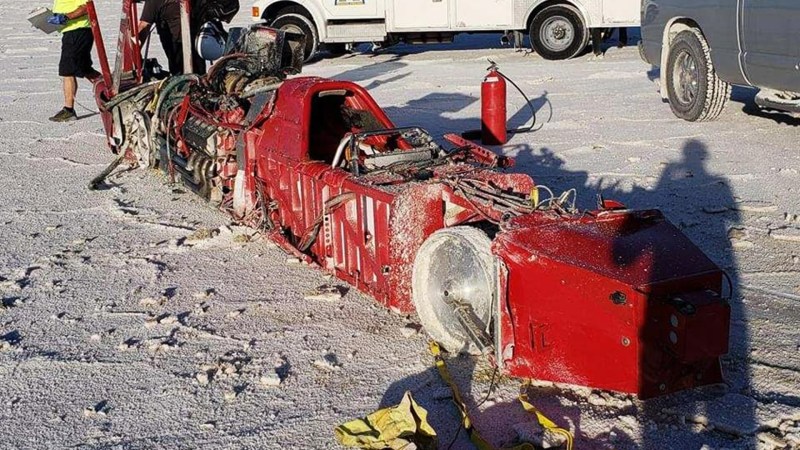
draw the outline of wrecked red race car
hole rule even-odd
[[[378,302],[400,313],[416,312],[427,333],[451,352],[482,352],[507,375],[631,393],[646,398],[722,381],[719,357],[727,352],[730,315],[725,274],[657,210],[631,211],[614,202],[601,200],[596,211],[578,211],[570,194],[555,195],[523,174],[508,172],[514,161],[453,135],[444,136],[449,145],[442,146],[420,127],[397,128],[363,88],[350,82],[311,77],[290,77],[301,69],[303,38],[258,25],[231,31],[223,55],[204,76],[184,75],[148,82],[130,22],[123,22],[115,74],[106,71],[95,87],[111,149],[130,165],[159,169],[241,223],[263,231],[284,248],[374,297]],[[101,33],[93,14],[96,38]]]

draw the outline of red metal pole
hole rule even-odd
[[[137,83],[142,83],[143,79],[143,65],[141,45],[138,34],[139,29],[138,26],[139,23],[137,6],[135,1],[130,3],[130,9],[128,14],[131,33],[131,38],[134,44],[133,47],[135,49],[133,63],[134,69],[136,76]]]
[[[112,76],[98,18],[93,0],[90,0],[86,3],[87,7],[87,14],[88,14],[95,43],[97,54],[101,68],[103,80],[105,84],[105,88],[108,100],[117,94],[113,92],[112,81]]]

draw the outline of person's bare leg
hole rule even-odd
[[[73,77],[63,77],[64,106],[71,109],[74,108],[74,104],[77,91],[77,82],[76,77],[72,76]]]

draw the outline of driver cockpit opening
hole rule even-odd
[[[341,141],[349,134],[379,130],[385,127],[375,116],[372,112],[361,107],[354,93],[345,89],[322,91],[314,95],[311,105],[311,116],[309,134],[309,158],[313,160],[332,164]]]

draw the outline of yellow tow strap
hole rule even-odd
[[[436,342],[430,341],[430,351],[435,360],[435,364],[440,375],[452,391],[454,402],[461,413],[463,425],[472,443],[480,450],[497,450],[481,436],[474,427],[469,416],[468,410],[462,398],[459,390],[448,370],[439,346]],[[566,450],[573,450],[573,437],[570,432],[558,426],[530,403],[526,393],[529,383],[525,382],[521,389],[519,399],[525,411],[535,415],[539,424],[545,429],[564,437]],[[503,450],[536,450],[533,444],[524,443],[511,447],[506,448]]]
[[[437,446],[437,434],[427,421],[428,412],[414,401],[410,392],[406,392],[401,402],[396,406],[382,409],[371,414],[364,418],[351,421],[337,427],[334,432],[337,441],[344,446],[370,450],[435,450]],[[454,402],[461,414],[463,426],[473,444],[480,450],[497,450],[477,432],[473,424],[459,390],[448,370],[439,345],[431,341],[429,350],[434,357],[437,370],[452,392]],[[525,411],[535,415],[538,422],[544,430],[563,436],[565,440],[565,450],[573,450],[573,435],[568,431],[559,427],[530,403],[526,393],[529,383],[522,385],[519,400]],[[532,443],[524,443],[511,447],[506,447],[502,450],[538,450]]]

